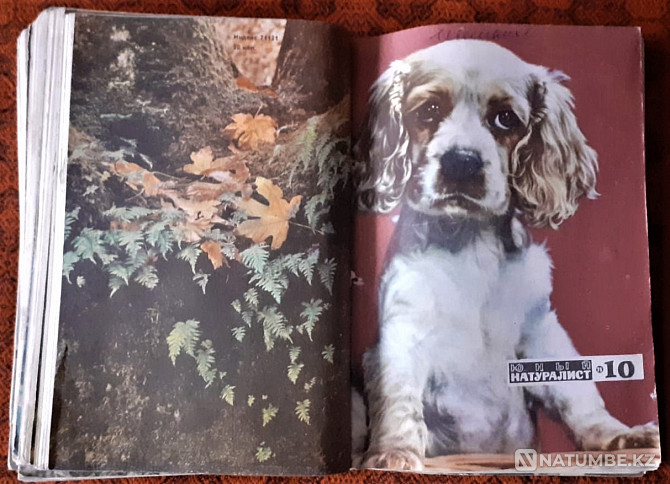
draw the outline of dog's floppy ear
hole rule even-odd
[[[395,61],[378,79],[371,88],[370,109],[367,120],[354,150],[358,163],[358,204],[361,209],[384,213],[389,212],[398,205],[404,191],[405,186],[411,175],[412,162],[409,152],[409,136],[402,120],[402,103],[405,93],[407,76],[409,72],[409,65],[403,61]]]
[[[573,112],[574,104],[571,92],[562,83],[569,78],[561,72],[544,70],[541,74],[533,77],[529,85],[529,98],[532,110],[529,133],[518,143],[512,158],[511,169],[511,183],[516,193],[519,208],[523,211],[529,223],[535,226],[549,226],[555,228],[575,213],[580,197],[596,198],[598,194],[595,189],[598,166],[596,153],[587,143]]]

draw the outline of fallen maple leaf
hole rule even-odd
[[[185,172],[208,177],[218,181],[220,185],[210,184],[194,184],[188,190],[189,194],[201,199],[206,197],[217,198],[226,192],[235,194],[240,192],[244,198],[248,198],[253,190],[247,182],[250,173],[242,154],[238,153],[225,157],[215,159],[211,148],[208,146],[191,154],[192,164],[185,165],[183,168]],[[203,192],[210,195],[206,195],[197,192]]]
[[[236,228],[236,233],[249,238],[256,243],[264,242],[268,237],[272,237],[271,249],[279,249],[286,240],[289,226],[289,221],[298,211],[302,196],[294,196],[289,202],[283,199],[283,191],[270,180],[260,177],[256,177],[257,192],[268,201],[268,206],[253,199],[241,199],[237,201],[237,206],[244,211],[250,217],[257,217],[243,222]]]
[[[233,123],[226,126],[223,130],[224,134],[231,136],[237,143],[238,147],[243,150],[253,150],[266,143],[270,144],[275,142],[277,133],[277,123],[272,117],[262,114],[255,116],[240,113],[233,116]]]
[[[138,165],[134,163],[122,161],[117,161],[114,165],[114,170],[117,174],[124,175],[145,170]]]
[[[201,244],[201,248],[207,255],[213,266],[215,270],[221,267],[224,261],[222,252],[219,244],[213,241],[209,240]]]
[[[144,189],[144,193],[148,196],[155,196],[159,194],[159,190],[161,183],[159,179],[151,172],[145,171],[143,175],[143,181],[142,181]]]
[[[199,175],[205,170],[211,168],[211,165],[214,158],[213,153],[211,147],[207,146],[198,151],[191,153],[190,157],[193,163],[184,166],[183,170],[187,173]]]

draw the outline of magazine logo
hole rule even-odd
[[[517,449],[515,452],[515,470],[523,472],[534,472],[537,468],[537,454],[536,450],[532,449]]]
[[[508,384],[514,386],[522,386],[583,381],[615,381],[640,380],[644,378],[642,354],[633,354],[631,355],[587,356],[576,359],[553,359],[519,360],[507,361],[507,368]]]
[[[540,453],[533,449],[517,449],[514,454],[515,470],[522,472],[532,472],[561,468],[585,468],[618,467],[657,468],[660,463],[660,457],[653,453],[599,452],[595,453],[583,452],[561,453],[550,453],[546,454]]]

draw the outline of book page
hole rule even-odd
[[[349,469],[349,361],[349,206],[347,199],[349,136],[349,51],[346,37],[336,27],[312,22],[278,20],[149,16],[77,12],[75,26],[62,293],[51,443],[50,467],[59,471],[100,472],[318,474]]]
[[[596,471],[613,473],[651,470],[658,465],[658,429],[651,323],[644,173],[642,48],[639,30],[631,28],[507,25],[435,25],[355,42],[354,122],[361,175],[354,255],[353,371],[366,394],[370,421],[367,446],[360,455],[364,467],[453,472],[478,467],[471,454],[501,455],[507,462],[517,451],[545,453],[651,448],[650,465],[623,463]],[[542,472],[589,472],[585,467],[570,470],[544,465]],[[462,454],[467,465],[439,465]]]

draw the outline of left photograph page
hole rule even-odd
[[[289,20],[146,16],[77,12],[74,33],[62,286],[49,451],[49,469],[106,472],[321,474],[350,468],[349,388],[349,223],[348,184],[349,120],[349,53],[346,35],[333,25]]]

